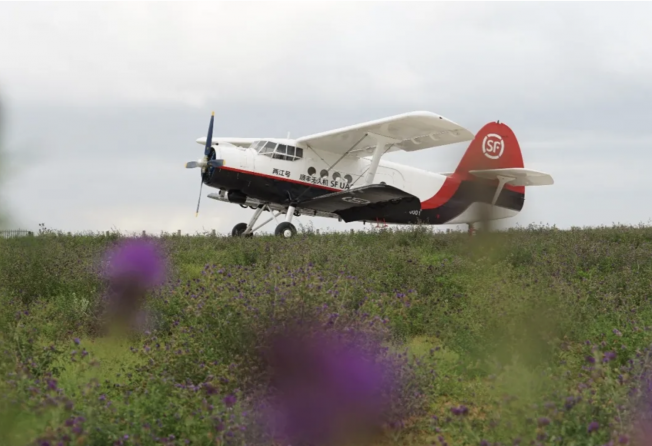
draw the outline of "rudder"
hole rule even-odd
[[[524,166],[521,150],[517,139],[511,128],[504,124],[497,122],[492,122],[485,125],[475,136],[457,167],[455,173],[459,176],[465,179],[469,179],[469,170],[477,170],[507,168],[523,168]]]

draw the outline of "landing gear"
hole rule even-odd
[[[469,223],[468,226],[468,232],[469,236],[474,236],[476,232],[476,230],[475,226],[471,223]]]
[[[235,237],[243,236],[243,235],[246,230],[248,225],[245,223],[238,223],[232,230],[232,236]],[[249,237],[253,236],[253,233],[250,233],[244,236]]]
[[[275,212],[266,204],[262,204],[257,207],[252,218],[248,224],[244,223],[240,223],[235,226],[232,231],[232,237],[252,237],[254,232],[273,220],[278,222],[277,217],[282,214],[280,210]],[[299,215],[294,206],[289,206],[287,210],[285,221],[279,223],[274,232],[276,236],[281,236],[285,238],[289,238],[294,237],[297,233],[295,226],[291,223],[292,217]],[[254,226],[263,211],[268,211],[272,213],[272,216],[264,222],[256,226]]]
[[[265,204],[257,207],[252,218],[248,224],[242,223],[237,224],[232,231],[232,237],[252,237],[254,232],[277,217],[279,213],[275,215],[269,207],[269,206]],[[254,226],[261,214],[265,210],[272,212],[272,217],[263,223],[254,228]]]
[[[278,225],[275,230],[275,236],[281,236],[285,238],[290,238],[294,237],[297,233],[295,226],[291,222],[292,218],[295,212],[295,206],[289,206],[287,210],[286,216],[286,220]]]
[[[282,222],[276,227],[275,232],[275,236],[280,236],[285,238],[289,238],[293,237],[298,233],[295,227],[292,223],[286,222]]]

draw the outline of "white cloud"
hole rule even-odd
[[[570,93],[595,95],[595,91],[583,91],[583,85],[593,85],[584,72],[575,71],[581,65],[593,71],[643,78],[652,64],[648,56],[651,50],[644,44],[648,32],[642,18],[630,22],[634,6],[613,8],[524,4],[495,6],[431,4],[305,3],[135,3],[2,4],[0,18],[0,79],[15,100],[89,105],[108,104],[181,104],[195,106],[240,102],[273,103],[313,101],[345,107],[389,103],[473,101],[486,94],[511,100],[515,93],[533,103],[546,102]],[[613,24],[626,21],[626,32],[615,32]],[[528,19],[536,16],[537,25]]]

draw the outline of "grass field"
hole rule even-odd
[[[393,379],[378,417],[384,423],[355,441],[371,444],[423,445],[556,444],[574,445],[649,444],[644,436],[652,400],[648,394],[648,357],[652,340],[652,227],[618,227],[562,231],[543,227],[469,237],[462,233],[434,234],[420,227],[409,231],[318,235],[307,233],[288,241],[266,236],[247,239],[171,236],[159,238],[169,266],[166,284],[148,293],[145,306],[148,322],[138,334],[107,335],[100,331],[97,309],[108,286],[99,274],[103,252],[121,238],[118,234],[69,236],[48,231],[32,237],[0,241],[1,394],[0,407],[0,445],[55,444],[273,444],[259,416],[272,384],[269,365],[261,354],[270,336],[304,323],[327,332],[364,333],[364,347],[378,345]],[[295,365],[311,352],[291,354]],[[365,386],[362,380],[351,386],[350,393]]]

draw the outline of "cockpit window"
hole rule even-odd
[[[273,153],[275,148],[277,144],[273,142],[267,142],[262,148],[259,153],[267,154],[268,153]]]
[[[303,158],[303,149],[296,147],[283,144],[279,144],[272,142],[268,142],[266,143],[262,142],[258,147],[260,147],[259,154],[264,155],[270,156],[275,159],[279,159],[289,161],[294,161]]]
[[[263,141],[255,141],[254,144],[252,144],[251,148],[257,151],[258,151],[260,147],[261,147],[266,143]]]

